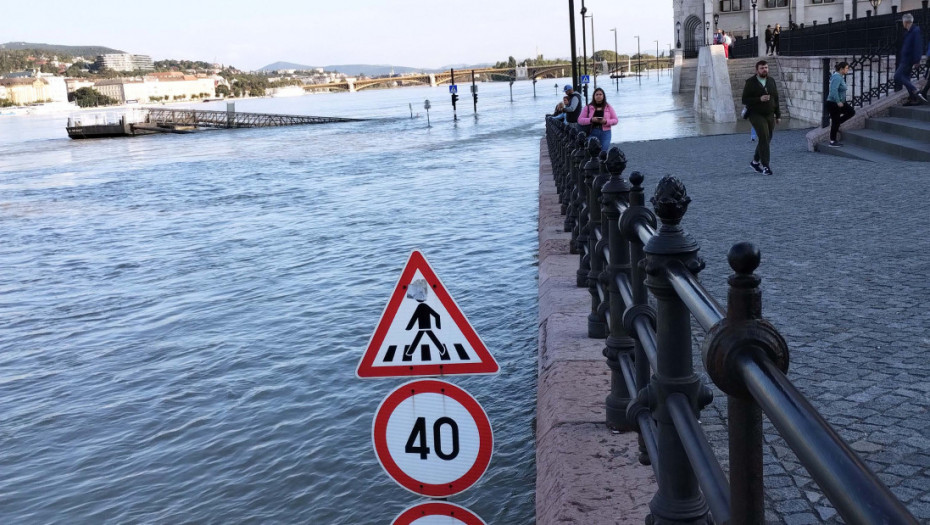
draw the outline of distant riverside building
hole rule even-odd
[[[712,34],[721,29],[737,38],[752,37],[753,19],[752,1],[748,0],[683,0],[674,3],[672,26],[676,41],[675,45],[683,50],[685,58],[696,57],[699,48],[712,40]],[[780,24],[782,30],[788,30],[791,24],[803,25],[826,24],[832,18],[833,22],[840,22],[848,16],[853,19],[866,17],[869,10],[874,15],[890,14],[894,5],[899,12],[922,8],[921,0],[893,0],[881,3],[877,9],[873,8],[868,0],[758,0],[756,10],[756,33],[760,36],[759,45],[763,55],[765,48],[764,37],[766,26]]]
[[[154,70],[154,65],[152,59],[147,55],[137,55],[125,53],[123,54],[111,54],[97,55],[94,66],[98,69],[105,68],[116,71],[134,71],[138,70],[145,71],[150,71]]]
[[[159,100],[188,100],[203,97],[213,97],[218,82],[217,77],[187,75],[177,72],[166,72],[146,75],[141,78],[120,78],[101,80],[94,83],[95,90],[122,103],[129,101],[136,101],[143,103]]]
[[[47,77],[9,78],[0,78],[0,86],[3,90],[0,94],[0,98],[4,98],[17,105],[22,105],[48,101],[55,102],[67,102],[67,89],[63,77],[45,76]]]

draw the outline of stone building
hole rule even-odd
[[[893,8],[904,11],[922,8],[921,0],[881,0],[876,10],[869,0],[759,0],[755,2],[751,0],[673,0],[673,24],[675,31],[676,47],[683,51],[685,58],[696,57],[698,48],[710,41],[715,30],[721,29],[738,37],[750,37],[756,34],[763,35],[766,27],[780,24],[784,30],[792,24],[825,24],[831,19],[836,21],[866,17],[868,12],[878,15],[891,13]],[[764,38],[760,38],[760,55],[764,55]]]
[[[165,73],[155,73],[139,78],[121,78],[102,80],[95,83],[94,87],[97,91],[122,103],[133,101],[144,103],[160,100],[190,100],[202,97],[211,97],[215,96],[216,79],[211,76],[197,76],[171,72]]]
[[[67,91],[63,77],[50,77],[6,78],[0,78],[0,85],[4,88],[2,97],[9,100],[17,105],[23,105],[44,102],[67,102]]]

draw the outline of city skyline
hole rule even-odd
[[[70,4],[59,0],[50,0],[49,8],[38,18],[32,9],[17,3],[6,8],[3,40],[68,45],[99,45],[152,56],[154,60],[181,59],[217,62],[251,71],[281,60],[315,67],[337,64],[382,64],[433,69],[452,64],[491,63],[513,57],[520,60],[542,54],[545,58],[569,57],[568,2],[561,0],[525,1],[501,3],[488,0],[474,0],[466,4],[394,0],[388,3],[371,0],[347,0],[337,3],[300,3],[287,0],[272,0],[257,14],[253,2],[208,0],[194,4],[170,0],[160,1],[154,13],[151,5],[124,4],[119,10],[95,12],[92,23],[75,23]],[[639,35],[642,52],[654,51],[658,39],[660,52],[673,45],[672,1],[651,3],[648,11],[632,0],[586,0],[587,11],[594,16],[595,42],[598,50],[614,50],[614,26],[619,33],[618,46],[621,53],[636,52],[635,35]],[[576,40],[581,49],[581,0],[575,0]],[[591,50],[590,19],[585,25],[589,54]]]

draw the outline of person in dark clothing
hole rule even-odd
[[[843,61],[835,64],[835,71],[830,79],[829,92],[826,103],[826,106],[831,118],[830,143],[830,147],[837,147],[841,145],[837,140],[837,136],[840,125],[851,118],[855,115],[855,111],[846,101],[846,95],[847,87],[844,76],[848,74],[850,68],[847,62]]]
[[[781,28],[780,24],[776,24],[776,25],[773,31],[772,38],[772,51],[773,55],[777,56],[779,52],[780,48],[780,42]]]
[[[773,39],[773,31],[771,25],[768,25],[765,31],[764,35],[766,46],[766,52],[767,56],[771,56],[774,48]]]
[[[576,127],[578,126],[577,122],[583,106],[581,95],[573,90],[572,85],[564,85],[564,94],[569,97],[570,102],[563,110],[567,117],[567,122]]]
[[[756,74],[746,80],[742,94],[742,102],[748,109],[749,120],[759,139],[752,161],[750,165],[754,171],[768,175],[774,174],[770,167],[770,146],[775,124],[780,122],[779,94],[774,80],[768,76],[769,68],[767,61],[761,60],[756,63]]]
[[[902,44],[900,56],[894,76],[894,81],[904,86],[908,90],[909,100],[905,105],[919,105],[927,100],[925,96],[919,92],[910,79],[911,73],[914,66],[919,64],[921,59],[923,42],[919,26],[913,25],[913,16],[907,12],[902,18],[902,22],[905,32]]]

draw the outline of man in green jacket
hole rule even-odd
[[[760,60],[756,65],[756,75],[746,80],[742,95],[742,102],[748,109],[748,117],[759,138],[753,159],[750,165],[756,172],[771,176],[772,172],[769,164],[770,158],[770,144],[774,130],[775,123],[780,123],[780,115],[778,91],[773,79],[768,76],[769,67],[766,60]]]

